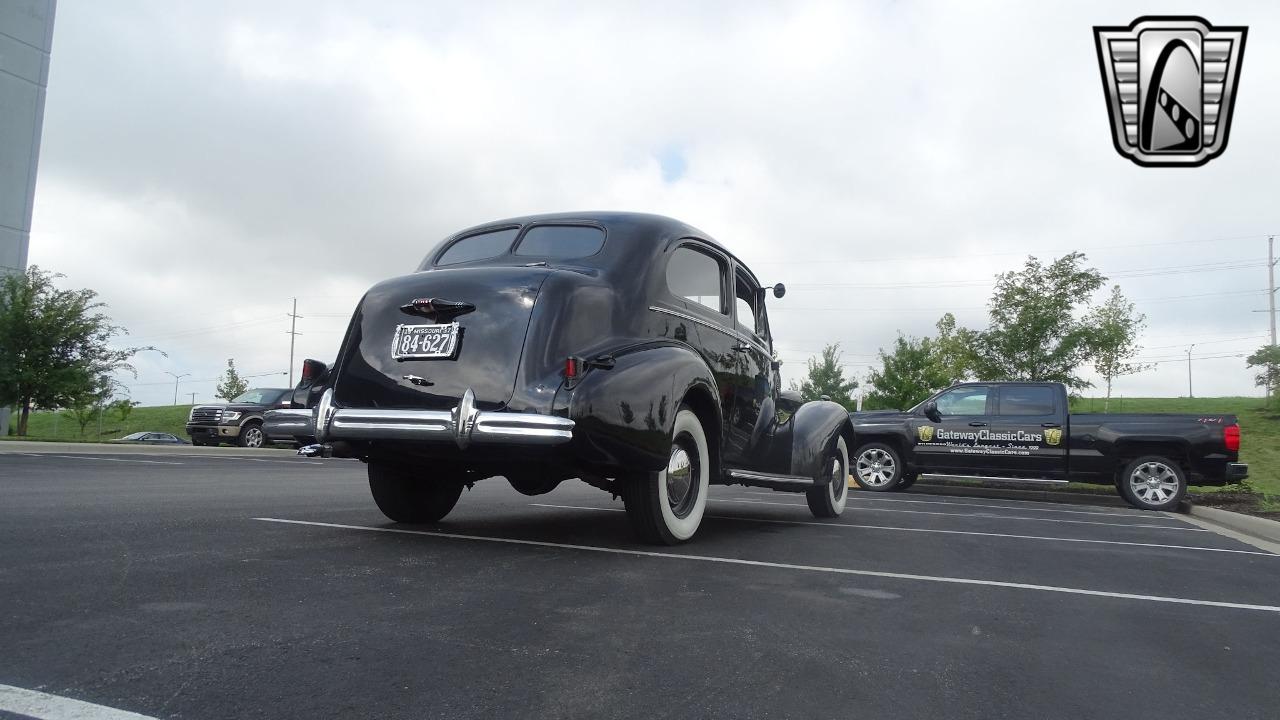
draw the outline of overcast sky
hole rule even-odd
[[[1280,62],[1277,3],[934,3],[561,3],[111,2],[64,0],[58,3],[29,261],[66,275],[65,286],[93,287],[134,341],[167,351],[139,356],[131,396],[146,405],[173,402],[173,373],[184,373],[181,401],[208,401],[229,356],[245,374],[281,373],[288,367],[290,302],[298,298],[298,356],[331,360],[353,306],[369,284],[412,270],[432,245],[461,227],[511,215],[581,209],[644,210],[678,217],[729,245],[766,282],[785,281],[790,292],[769,307],[785,379],[797,378],[826,341],[841,342],[848,373],[861,377],[898,333],[925,334],[946,310],[970,327],[982,328],[994,273],[1019,267],[1028,253],[1047,259],[1080,249],[1147,314],[1143,358],[1177,358],[1247,354],[1267,338],[1266,268],[1267,234],[1279,232]],[[1094,24],[1122,25],[1155,9],[1251,28],[1226,154],[1199,169],[1140,169],[1113,149],[1091,29]],[[1196,395],[1258,394],[1241,357],[1192,360]],[[1186,360],[1118,381],[1118,396],[1186,395]],[[279,374],[252,380],[259,386],[285,385]]]

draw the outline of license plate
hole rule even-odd
[[[393,338],[392,356],[397,360],[429,358],[453,358],[458,344],[459,324],[455,322],[447,324],[413,325],[407,324],[397,325]]]

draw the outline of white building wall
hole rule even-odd
[[[20,272],[26,269],[36,174],[49,66],[56,0],[1,0],[0,5],[0,272]],[[8,434],[9,410],[0,408],[0,434]]]

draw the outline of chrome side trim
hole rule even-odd
[[[698,317],[667,308],[651,305],[648,310],[670,315],[690,321],[751,345],[761,352],[767,355],[773,354],[766,348],[755,338],[736,331],[720,326]]]
[[[313,417],[313,411],[309,409],[277,409],[264,412],[263,431],[269,436],[289,435],[294,436],[312,436],[314,432]]]
[[[729,469],[728,474],[731,478],[750,480],[792,484],[811,486],[815,484],[814,479],[809,477],[769,473],[737,469]]]
[[[945,474],[921,473],[920,478],[930,478],[954,480],[975,480],[989,482],[1022,483],[1038,484],[1061,485],[1069,484],[1068,480],[1042,478],[1021,478],[988,476]]]

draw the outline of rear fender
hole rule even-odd
[[[680,404],[688,400],[702,420],[707,437],[718,449],[720,434],[720,407],[713,373],[697,353],[683,345],[651,343],[613,354],[612,368],[595,367],[588,370],[570,392],[562,388],[556,400],[557,410],[567,401],[568,416],[576,422],[573,444],[576,454],[590,464],[644,470],[660,470],[668,463],[672,428]]]

